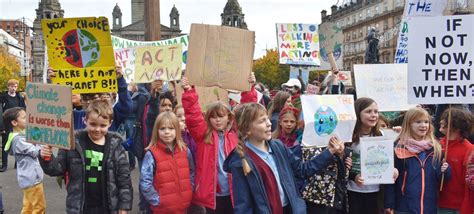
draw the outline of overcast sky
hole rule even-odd
[[[256,32],[256,45],[254,58],[258,58],[265,54],[265,49],[276,48],[276,34],[275,23],[312,23],[319,24],[321,21],[320,11],[324,9],[330,12],[330,6],[339,2],[336,0],[238,0],[241,6],[249,29]],[[161,0],[161,23],[169,27],[169,15],[173,4],[176,5],[180,15],[180,26],[184,34],[189,32],[191,23],[199,23],[221,25],[221,14],[225,5],[228,0]],[[62,8],[65,12],[65,17],[102,16],[106,16],[112,21],[112,10],[117,2],[120,7],[123,15],[122,20],[123,27],[131,23],[131,0],[59,0]],[[35,8],[37,10],[40,0],[0,0],[0,19],[18,19],[25,16],[28,20],[26,22],[31,24],[36,16]]]

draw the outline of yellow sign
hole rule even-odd
[[[147,83],[156,80],[172,81],[173,80],[180,80],[182,72],[181,70],[182,62],[182,44],[173,44],[175,45],[159,46],[152,46],[136,47],[135,66],[135,79],[134,77],[136,83]]]
[[[81,93],[117,92],[117,85],[113,47],[111,41],[110,28],[106,17],[85,17],[83,18],[63,18],[47,20],[43,18],[42,22],[43,36],[47,46],[49,63],[52,68],[57,71],[56,77],[51,79],[53,83],[63,85],[71,85],[74,94]]]

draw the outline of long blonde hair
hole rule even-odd
[[[442,149],[440,144],[434,136],[434,128],[431,117],[425,109],[421,108],[410,108],[405,114],[404,119],[402,125],[402,130],[397,140],[400,143],[414,138],[413,132],[411,128],[411,124],[417,120],[423,118],[427,118],[429,122],[429,126],[427,134],[423,140],[428,140],[432,142],[434,151],[434,155],[433,162],[437,162],[441,160],[442,156]]]
[[[226,106],[224,103],[220,102],[215,102],[207,106],[207,110],[205,114],[205,120],[208,126],[205,135],[205,143],[207,144],[211,144],[211,138],[213,130],[212,126],[211,125],[210,119],[214,117],[223,117],[228,114],[228,121],[229,119],[227,126],[228,129],[232,126],[233,116],[232,112],[230,111],[230,107]]]
[[[248,103],[240,106],[235,109],[235,114],[237,123],[238,131],[238,144],[236,147],[236,151],[239,155],[242,161],[243,170],[245,175],[251,172],[251,169],[245,156],[245,140],[247,139],[249,131],[251,130],[252,124],[253,122],[263,115],[266,115],[266,110],[264,106],[258,103]]]
[[[181,132],[181,130],[177,116],[172,112],[161,112],[156,119],[154,124],[150,142],[148,147],[145,149],[148,150],[159,142],[161,142],[160,138],[159,137],[159,131],[160,127],[170,124],[176,129],[175,145],[182,151],[186,150],[186,145],[182,139]]]

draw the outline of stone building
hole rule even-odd
[[[58,0],[41,0],[39,3],[38,9],[36,9],[36,17],[33,23],[33,38],[32,47],[33,63],[31,77],[31,81],[36,82],[43,82],[43,72],[45,64],[45,44],[42,31],[41,24],[41,19],[45,19],[64,18],[64,10],[61,9],[61,6]]]
[[[20,53],[20,59],[22,66],[22,76],[27,75],[29,72],[30,66],[32,62],[32,54],[31,27],[26,24],[23,19],[0,19],[0,29],[4,30],[7,33],[11,36],[17,41]]]
[[[122,13],[120,8],[117,3],[112,12],[113,18],[112,28],[111,30],[113,35],[123,38],[139,41],[145,41],[145,29],[144,14],[144,10],[145,0],[131,0],[132,8],[132,24],[122,27]],[[174,5],[169,15],[170,19],[170,23],[169,27],[161,24],[161,39],[167,39],[183,35],[180,28],[179,21],[179,12]]]
[[[222,14],[221,12],[222,26],[228,26],[240,28],[245,29],[247,29],[247,25],[244,19],[244,14],[242,13],[242,9],[240,5],[237,0],[228,0],[224,8],[224,10]]]

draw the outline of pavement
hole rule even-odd
[[[16,169],[14,169],[14,160],[13,156],[9,156],[8,169],[6,172],[0,173],[0,191],[3,196],[4,214],[17,214],[21,213],[23,193],[23,191],[19,188],[16,176]],[[66,209],[66,190],[63,184],[63,189],[60,189],[55,177],[52,177],[45,175],[43,182],[46,199],[47,208],[46,213],[56,214],[65,213]],[[138,185],[139,173],[137,168],[131,172],[134,195],[133,198],[133,208],[131,213],[138,213]]]

